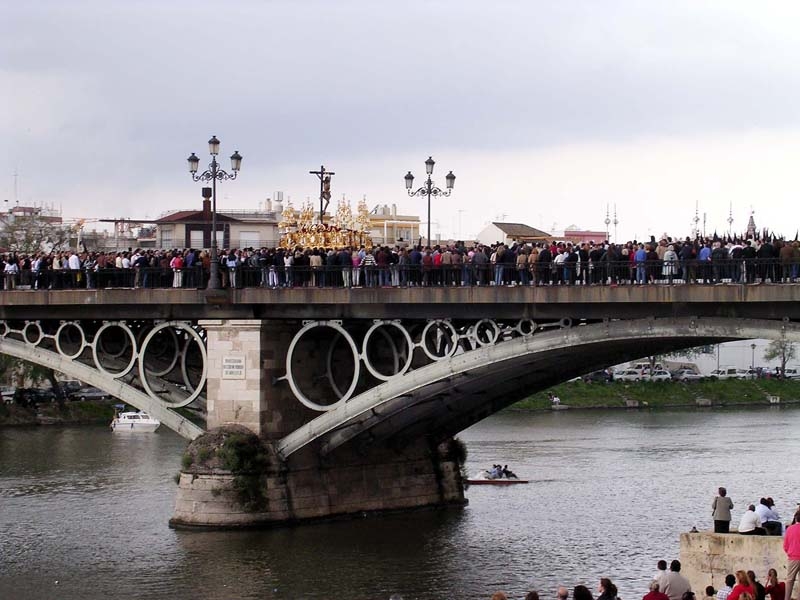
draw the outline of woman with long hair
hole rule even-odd
[[[749,594],[751,600],[752,600],[756,597],[755,587],[744,570],[739,570],[735,572],[736,584],[728,596],[728,600],[744,600],[744,598],[740,598],[744,593]]]
[[[586,586],[582,585],[576,585],[573,590],[573,600],[593,600],[592,594]]]
[[[616,600],[617,596],[617,587],[612,582],[609,578],[601,578],[598,588],[598,594],[597,600]]]
[[[785,583],[779,581],[776,569],[770,567],[768,574],[765,587],[765,591],[771,600],[784,600],[785,596]]]

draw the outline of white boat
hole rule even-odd
[[[155,432],[160,425],[160,421],[152,417],[147,413],[139,411],[140,412],[122,412],[115,416],[111,423],[111,430],[118,433],[148,433]]]

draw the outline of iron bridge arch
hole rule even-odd
[[[526,331],[516,326],[516,335],[507,336],[489,326],[485,343],[475,343],[471,351],[458,352],[455,348],[425,366],[388,378],[374,387],[327,407],[316,407],[324,412],[279,441],[278,452],[283,459],[313,445],[324,455],[349,442],[357,443],[365,452],[368,446],[380,442],[402,446],[407,440],[423,436],[445,439],[532,393],[582,374],[644,356],[740,339],[781,339],[800,343],[800,327],[788,320],[764,320],[733,318],[699,318],[698,317],[606,321],[576,325],[565,319],[543,330],[535,325]],[[306,323],[306,328],[321,324]]]

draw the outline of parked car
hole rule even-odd
[[[72,394],[85,387],[86,387],[82,382],[75,380],[69,380],[60,382],[61,387],[64,391],[64,392],[68,397]]]
[[[699,381],[703,379],[703,375],[689,369],[682,369],[675,372],[672,377],[675,381],[687,382],[694,381]]]
[[[583,381],[587,383],[606,383],[612,380],[612,376],[608,371],[604,370],[596,371],[583,376]]]
[[[13,399],[15,403],[24,406],[35,405],[44,402],[50,402],[55,400],[55,395],[52,389],[32,388],[17,388],[14,393]]]
[[[629,382],[631,381],[636,382],[641,381],[643,377],[641,372],[635,369],[624,369],[626,370],[616,371],[613,376],[615,381],[625,381]]]
[[[672,377],[668,371],[661,369],[663,370],[656,370],[646,376],[645,378],[650,381],[671,381]]]
[[[13,403],[15,391],[15,388],[7,386],[2,386],[4,387],[0,387],[0,397],[2,398],[2,402],[8,404]]]
[[[110,394],[95,387],[83,387],[70,395],[70,400],[78,400],[82,401],[87,400],[103,400],[111,398]]]
[[[713,379],[725,380],[726,379],[747,379],[747,371],[733,367],[720,367],[722,368],[712,370],[709,376]]]

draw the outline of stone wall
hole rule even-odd
[[[776,536],[747,536],[736,533],[726,534],[718,534],[710,532],[682,533],[680,537],[680,559],[682,566],[682,572],[689,580],[695,592],[699,598],[707,585],[712,585],[718,590],[724,583],[725,576],[738,570],[753,570],[760,582],[764,583],[769,568],[776,568],[780,580],[786,579],[787,559],[782,547],[783,538]],[[793,595],[796,599],[798,586],[796,586]]]
[[[428,507],[461,506],[466,503],[458,465],[446,456],[446,444],[432,450],[423,438],[398,451],[386,448],[375,448],[364,457],[354,452],[338,453],[335,459],[320,460],[311,452],[288,465],[276,465],[266,474],[264,491],[267,501],[266,510],[259,512],[246,512],[238,505],[229,490],[233,477],[228,473],[192,473],[190,469],[181,473],[174,515],[170,522],[172,527],[239,527],[275,525],[374,512],[393,511]]]

